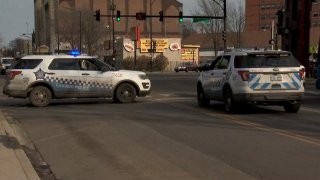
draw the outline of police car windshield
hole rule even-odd
[[[258,55],[236,56],[234,62],[235,68],[254,68],[283,67],[299,67],[300,65],[298,61],[291,55],[270,54],[264,55],[260,54]]]

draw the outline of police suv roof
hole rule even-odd
[[[262,55],[271,54],[282,54],[291,55],[291,52],[287,51],[279,50],[260,49],[229,49],[231,50],[226,50],[225,53],[226,54],[238,53],[241,54],[258,54],[256,55],[260,54]]]
[[[92,58],[92,56],[82,55],[76,56],[64,54],[57,54],[53,55],[28,55],[23,57],[22,59],[39,59],[39,58],[43,59],[47,59],[62,58]]]

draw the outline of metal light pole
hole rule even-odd
[[[79,17],[80,21],[79,23],[80,23],[79,27],[80,25],[79,29],[80,28],[79,32],[80,34],[79,33],[80,37],[79,38],[80,42],[79,43],[80,45],[79,50],[81,54],[82,52],[82,13],[81,10],[79,16],[80,14],[80,19]]]
[[[224,18],[223,21],[224,19],[224,31],[225,35],[224,42],[224,49],[228,48],[227,47],[227,30],[226,32],[227,28],[226,29],[227,25],[227,14],[226,10],[227,12],[226,7],[226,0],[224,0],[223,3]]]

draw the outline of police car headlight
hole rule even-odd
[[[148,79],[149,79],[147,75],[145,74],[139,74],[139,78],[143,80]]]

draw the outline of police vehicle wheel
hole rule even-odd
[[[287,113],[297,113],[299,111],[300,107],[300,103],[288,103],[284,105],[284,108]]]
[[[225,111],[229,113],[234,113],[236,109],[236,103],[234,102],[232,92],[230,88],[228,88],[224,90],[223,99],[224,97],[224,103]]]
[[[129,103],[134,101],[136,97],[136,91],[132,84],[126,83],[124,83],[120,85],[116,90],[115,98],[118,102],[123,103]]]
[[[29,99],[32,105],[38,107],[42,107],[47,106],[50,102],[52,98],[52,96],[51,91],[47,88],[43,86],[40,86],[33,88],[30,93],[29,98]]]
[[[206,98],[204,92],[202,88],[199,88],[197,92],[197,96],[198,104],[200,107],[205,107],[210,105],[210,100]]]

